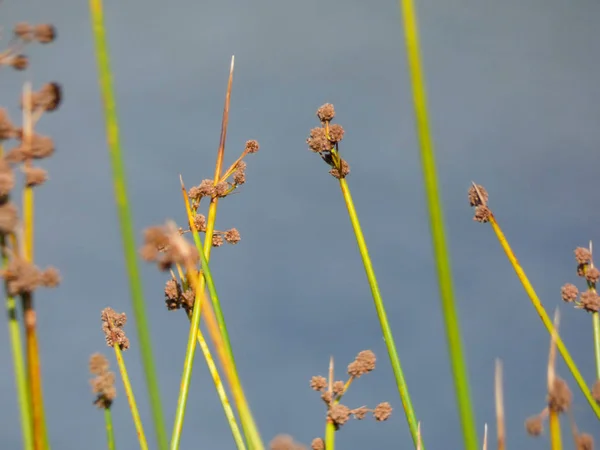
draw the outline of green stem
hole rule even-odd
[[[119,344],[115,344],[114,347],[115,354],[118,364],[120,373],[130,408],[132,416],[138,437],[141,450],[148,450],[148,446],[136,402],[128,374]]]
[[[107,446],[109,450],[115,450],[116,446],[115,445],[114,435],[113,431],[112,416],[110,408],[105,408],[104,412],[106,432],[107,436]]]
[[[9,320],[9,332],[11,344],[14,367],[16,386],[17,384],[17,395],[19,406],[24,449],[29,450],[33,450],[32,429],[32,421],[27,383],[27,378],[23,356],[23,348],[19,326],[17,318],[17,312],[15,299],[9,295],[6,300],[7,309]]]
[[[467,370],[462,348],[459,323],[454,301],[450,263],[445,237],[443,216],[437,181],[433,142],[431,136],[428,117],[425,84],[420,55],[419,38],[415,8],[412,0],[400,0],[402,11],[409,67],[413,94],[417,133],[419,141],[423,175],[427,198],[432,239],[448,348],[450,357],[465,447],[469,450],[479,449],[477,431],[471,400]]]
[[[328,419],[326,423],[325,436],[325,449],[330,450],[334,450],[335,444],[335,425],[329,420]]]
[[[417,446],[418,438],[418,425],[417,421],[403,373],[390,326],[389,325],[385,309],[364,237],[351,195],[346,181],[343,177],[340,181],[340,185],[355,235],[371,291],[377,313],[380,323],[398,389],[415,448]]]
[[[131,297],[142,360],[149,396],[158,446],[161,450],[165,450],[168,446],[157,376],[153,358],[150,331],[146,315],[143,291],[137,263],[137,254],[131,212],[129,208],[124,165],[122,159],[115,98],[112,81],[108,47],[104,24],[102,5],[102,0],[90,0],[90,6],[98,68],[99,78],[105,112],[106,130],[114,182],[115,196],[120,224],[124,252],[130,285]]]
[[[596,380],[600,379],[600,317],[597,311],[592,314],[593,327],[594,343],[594,349],[596,368]]]

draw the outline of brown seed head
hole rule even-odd
[[[579,247],[574,250],[576,260],[578,264],[588,264],[591,260],[591,254],[589,250],[589,249],[583,247]]]
[[[306,447],[294,441],[294,440],[291,436],[282,434],[277,436],[270,442],[269,446],[270,450],[306,450]]]
[[[551,390],[548,394],[547,400],[549,409],[556,412],[560,413],[565,411],[569,409],[571,405],[572,401],[572,393],[569,388],[567,384],[563,379],[556,377]]]
[[[321,438],[315,438],[311,443],[311,449],[314,450],[325,450],[325,444],[323,439]]]
[[[237,244],[241,239],[240,233],[239,232],[236,228],[232,228],[232,229],[225,231],[224,235],[223,236],[226,242],[230,244]]]
[[[179,283],[174,279],[171,279],[166,282],[164,291],[165,293],[165,297],[172,300],[177,300],[181,294],[181,287]]]
[[[202,232],[206,231],[206,219],[204,215],[202,214],[196,214],[194,218],[194,225],[196,229],[198,232]]]
[[[540,415],[536,415],[528,418],[525,422],[525,428],[528,434],[535,437],[541,435],[543,428],[543,417]]]
[[[341,175],[340,172],[336,167],[332,168],[329,172],[334,178],[338,179],[345,178],[350,172],[350,168],[348,163],[343,159],[341,159]]]
[[[216,190],[214,185],[214,181],[209,179],[205,179],[197,186],[191,188],[188,195],[191,199],[199,201],[203,197],[212,197],[216,195]]]
[[[56,36],[56,31],[54,26],[50,24],[40,24],[35,26],[34,32],[35,38],[39,43],[46,44],[51,42],[55,40]]]
[[[11,121],[7,112],[4,108],[0,108],[0,141],[10,139],[15,137],[15,128]]]
[[[219,247],[223,245],[224,241],[223,237],[219,234],[214,234],[212,240],[212,246],[215,247]]]
[[[230,184],[225,181],[221,182],[219,182],[215,187],[215,192],[217,197],[224,197],[228,194],[229,190],[229,185]]]
[[[41,277],[40,284],[45,287],[51,288],[55,287],[59,285],[61,281],[61,277],[59,271],[55,267],[49,266],[45,270],[41,272]]]
[[[324,377],[320,376],[313,376],[310,381],[310,388],[316,391],[320,391],[324,390],[327,386],[327,381]]]
[[[596,402],[599,403],[600,403],[600,379],[597,379],[594,384],[592,388],[592,395]]]
[[[593,437],[589,434],[585,433],[582,433],[577,436],[576,440],[576,444],[577,446],[576,450],[593,450],[594,448],[594,441]]]
[[[16,257],[13,257],[6,268],[1,273],[7,284],[9,294],[15,296],[33,292],[38,287],[48,281],[42,271],[31,263]]]
[[[234,184],[237,185],[241,185],[245,183],[246,179],[245,173],[246,167],[246,163],[243,161],[239,161],[236,166],[236,169],[233,176]]]
[[[469,202],[471,207],[483,205],[486,205],[488,201],[488,194],[485,188],[481,185],[477,185],[477,190],[472,184],[468,191],[468,196]],[[481,198],[477,192],[478,190],[483,198]]]
[[[0,203],[0,233],[6,233],[6,234],[14,232],[18,223],[18,212],[16,206],[10,202]]]
[[[384,421],[388,419],[391,415],[392,411],[392,409],[391,405],[387,402],[383,402],[376,406],[376,407],[373,411],[373,415],[377,422],[378,421]]]
[[[561,287],[561,297],[564,301],[569,303],[574,301],[578,298],[579,292],[576,286],[570,283],[567,283]]]
[[[343,138],[345,133],[344,129],[341,125],[337,124],[332,124],[329,128],[329,140],[333,143],[339,143]]]
[[[260,148],[259,143],[255,140],[250,140],[246,142],[244,152],[247,153],[254,153],[258,152],[259,148]]]
[[[60,104],[62,99],[62,88],[58,83],[53,82],[44,84],[39,91],[32,94],[32,107],[35,109],[41,109],[50,112],[56,110]]]
[[[353,409],[351,412],[354,417],[358,420],[363,420],[370,411],[368,408],[364,407],[360,407],[360,408]]]
[[[333,393],[335,396],[339,396],[343,394],[344,392],[345,387],[345,383],[342,381],[335,381],[333,384]]]
[[[6,197],[14,187],[15,183],[15,178],[14,173],[9,163],[4,160],[5,159],[0,159],[0,198]]]
[[[38,167],[34,167],[30,165],[25,165],[22,169],[25,175],[25,183],[27,187],[33,187],[41,185],[46,182],[48,178],[48,174],[46,170],[42,168]]]
[[[585,277],[587,281],[595,285],[600,277],[600,269],[599,271],[596,267],[592,267],[587,270],[586,269]]]
[[[330,407],[328,412],[328,416],[337,428],[345,424],[350,417],[350,409],[346,406],[342,404],[338,403],[333,403]]]
[[[102,322],[102,328],[105,335],[106,342],[108,346],[113,347],[118,344],[121,350],[125,350],[129,348],[129,341],[122,329],[126,322],[127,318],[125,313],[120,314],[116,313],[113,309],[108,307],[103,310],[101,314]]]
[[[329,140],[327,139],[325,130],[321,127],[311,129],[310,136],[307,140],[308,145],[310,150],[314,152],[323,152],[330,151],[333,146]]]
[[[16,70],[21,71],[25,70],[28,68],[29,62],[28,57],[25,55],[21,54],[17,55],[12,58],[10,63],[12,67]]]
[[[29,143],[22,139],[20,146],[17,147],[22,154],[23,158],[28,159],[30,158],[35,159],[41,159],[49,157],[54,153],[55,149],[53,141],[50,137],[34,134]]]
[[[351,377],[358,378],[363,375],[375,369],[376,358],[373,352],[369,350],[365,350],[360,352],[357,356],[353,362],[348,365],[348,373]]]
[[[15,36],[25,42],[29,42],[33,39],[34,35],[33,30],[33,26],[25,22],[20,22],[15,25],[13,32]]]
[[[585,310],[589,312],[598,312],[600,309],[600,298],[596,292],[587,290],[580,295],[580,307]]]
[[[95,353],[90,357],[89,364],[89,369],[91,373],[95,375],[99,375],[107,371],[109,367],[109,363],[107,358],[103,355],[99,353]]]
[[[480,205],[475,207],[475,214],[473,220],[474,220],[481,223],[485,223],[489,222],[491,216],[491,212],[487,206]]]
[[[330,121],[335,117],[335,112],[334,107],[331,103],[327,103],[318,108],[317,113],[316,111],[317,116],[321,122],[325,122]]]

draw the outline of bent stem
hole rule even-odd
[[[446,244],[442,206],[438,188],[433,141],[430,132],[425,84],[421,61],[418,28],[415,8],[412,0],[400,0],[405,34],[405,38],[412,89],[417,132],[420,146],[420,153],[429,214],[429,219],[435,260],[447,341],[465,448],[469,450],[479,449],[477,431],[470,394],[467,368],[462,347],[459,323],[455,305],[449,253]]]
[[[345,179],[341,177],[340,182],[340,187],[344,198],[355,235],[371,291],[380,325],[386,345],[399,393],[403,406],[415,448],[418,442],[418,425],[415,413],[412,404],[395,344],[376,278],[366,244],[348,185]]]
[[[143,291],[137,263],[137,254],[131,212],[129,208],[124,165],[122,159],[116,105],[111,73],[108,46],[104,25],[102,0],[90,0],[90,10],[98,68],[98,72],[105,115],[107,140],[112,168],[116,201],[121,232],[124,253],[130,286],[131,297],[142,360],[153,418],[158,447],[162,450],[166,450],[168,445],[156,371],[152,353],[152,348],[149,325],[147,319]]]

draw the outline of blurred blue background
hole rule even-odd
[[[427,448],[461,448],[462,442],[446,349],[428,227],[399,8],[396,1],[253,1],[132,0],[105,4],[130,194],[138,239],[145,227],[172,219],[184,224],[178,174],[191,186],[212,177],[230,57],[237,57],[225,162],[232,163],[249,138],[260,141],[261,152],[248,158],[247,182],[239,194],[220,202],[217,229],[239,228],[242,242],[213,251],[212,266],[245,389],[265,440],[284,432],[307,444],[324,431],[324,405],[308,385],[311,375],[325,375],[331,354],[341,372],[360,350],[372,349],[379,358],[376,371],[353,384],[344,402],[351,408],[389,400],[396,409],[389,422],[353,421],[343,427],[337,439],[341,449],[410,448],[410,439],[357,248],[339,189],[319,157],[308,151],[305,141],[320,104],[332,102],[347,133],[340,149],[353,170],[348,179],[363,226]],[[600,4],[595,0],[561,1],[422,0],[417,2],[429,102],[458,306],[480,435],[487,421],[494,437],[493,359],[504,360],[508,448],[547,449],[549,437],[527,438],[522,421],[544,407],[548,336],[488,225],[475,224],[465,195],[472,179],[484,185],[490,193],[490,205],[549,312],[560,305],[563,337],[590,385],[594,379],[591,316],[561,303],[560,285],[576,281],[573,249],[600,238],[596,182],[600,141],[600,64],[597,51]],[[54,137],[58,152],[42,165],[50,171],[50,181],[36,192],[36,263],[57,265],[64,277],[60,289],[40,291],[37,299],[46,409],[52,446],[56,449],[105,449],[104,424],[89,387],[88,357],[101,350],[116,364],[101,334],[100,311],[107,306],[128,313],[131,345],[126,358],[148,436],[154,439],[134,327],[114,201],[87,3],[6,0],[0,7],[5,44],[16,21],[51,22],[59,29],[56,44],[28,48],[32,64],[27,76],[5,68],[0,87],[1,102],[17,121],[19,90],[28,76],[37,88],[51,80],[64,86],[64,105],[41,121],[37,131]],[[189,326],[182,312],[166,312],[162,292],[166,276],[147,263],[141,265],[168,430],[171,429]],[[181,448],[234,449],[233,443],[201,355],[196,361]],[[0,440],[4,449],[20,449],[21,439],[6,321],[0,321],[0,361]],[[120,380],[114,410],[117,447],[135,449],[138,443]],[[579,428],[600,438],[596,419],[561,362],[559,370],[574,390],[574,412]]]

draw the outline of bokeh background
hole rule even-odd
[[[248,158],[248,181],[239,192],[219,204],[218,229],[239,228],[242,242],[213,251],[212,264],[242,379],[265,441],[284,432],[307,444],[324,431],[324,405],[308,385],[311,376],[325,373],[332,354],[341,373],[359,350],[372,349],[378,356],[378,370],[354,383],[344,402],[353,407],[390,401],[396,412],[386,424],[351,421],[338,435],[340,449],[410,448],[411,442],[361,263],[339,188],[320,158],[307,150],[305,139],[317,122],[314,111],[325,102],[335,103],[338,121],[347,130],[341,149],[352,170],[348,179],[363,225],[427,448],[460,449],[462,442],[446,350],[425,205],[398,2],[341,1],[132,0],[105,4],[131,201],[139,240],[145,227],[170,219],[185,223],[179,188],[180,173],[189,187],[212,176],[230,57],[236,57],[226,161],[233,162],[248,139],[259,139],[261,152]],[[488,226],[475,223],[465,195],[472,179],[484,185],[490,193],[490,205],[549,312],[560,305],[563,337],[590,385],[594,378],[591,318],[560,301],[560,285],[576,280],[573,249],[600,237],[597,189],[600,137],[600,64],[597,51],[600,4],[594,0],[562,1],[422,0],[417,2],[430,109],[457,299],[478,424],[489,423],[494,437],[493,367],[498,356],[504,363],[509,448],[548,449],[548,436],[527,438],[522,421],[544,407],[548,336]],[[37,89],[46,81],[60,81],[65,93],[61,110],[42,119],[37,131],[54,137],[58,153],[44,164],[52,179],[36,193],[36,259],[39,266],[56,265],[63,275],[62,287],[37,294],[46,408],[52,446],[58,450],[106,448],[103,422],[89,387],[88,356],[100,350],[115,361],[101,334],[100,311],[107,305],[132,316],[114,201],[87,3],[5,0],[0,9],[5,44],[14,22],[53,22],[60,34],[55,44],[29,48],[33,66],[26,76],[5,68],[0,86],[0,100],[17,120],[19,91],[27,76]],[[189,325],[181,312],[166,312],[162,292],[166,276],[147,264],[141,267],[169,432],[172,424]],[[233,443],[201,355],[196,361],[181,448],[233,449]],[[0,346],[0,440],[2,449],[20,449],[20,432],[7,330],[3,319],[0,328],[5,344]],[[154,440],[134,327],[128,324],[132,348],[125,354],[147,433]],[[137,448],[135,432],[120,382],[114,412],[118,448]],[[574,413],[580,428],[600,439],[599,425],[561,362],[560,369],[575,393]]]

